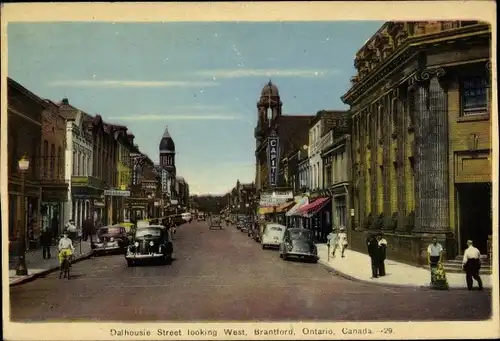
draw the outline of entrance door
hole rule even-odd
[[[492,200],[491,183],[476,183],[474,184],[461,184],[457,185],[459,197],[459,214],[460,242],[461,250],[465,250],[467,240],[470,238],[482,254],[487,254],[487,246],[488,236],[492,234]]]

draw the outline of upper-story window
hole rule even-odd
[[[55,151],[55,145],[53,144],[51,144],[50,153],[50,178],[53,179],[54,179],[55,173],[55,162],[56,158]]]
[[[43,142],[43,170],[44,178],[48,176],[48,172],[49,152],[48,143],[45,139]]]
[[[462,115],[465,116],[479,115],[488,114],[488,103],[489,81],[485,74],[484,76],[471,76],[462,78],[460,86]]]

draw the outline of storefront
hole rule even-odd
[[[105,223],[107,219],[107,213],[105,209],[104,194],[105,187],[103,183],[99,178],[79,176],[77,177],[72,177],[71,191],[72,197],[72,216],[78,229],[81,229],[83,221],[88,218],[93,218],[95,222],[99,221]]]
[[[46,228],[52,232],[53,236],[57,236],[61,234],[64,228],[65,223],[63,214],[65,207],[67,204],[67,197],[68,185],[65,183],[42,183],[42,200],[41,204],[42,224],[42,230]]]
[[[305,196],[301,197],[295,198],[296,204],[287,211],[285,215],[287,226],[294,227],[304,227],[303,222],[299,215],[295,213],[302,207],[309,204],[309,198],[308,196]]]
[[[26,237],[27,242],[26,246],[28,247],[34,243],[29,240],[37,240],[39,237],[41,232],[40,227],[41,222],[39,206],[41,193],[40,187],[34,183],[26,180],[25,191],[25,226],[27,238]],[[21,205],[22,201],[21,182],[13,178],[9,182],[9,235],[9,240],[15,240],[19,239],[22,221],[22,209]]]
[[[316,241],[325,242],[327,236],[331,231],[332,224],[331,211],[331,197],[318,197],[307,205],[303,206],[296,211],[295,214],[301,216],[303,220],[304,227],[312,230]]]
[[[148,198],[134,197],[126,197],[126,202],[128,210],[131,214],[129,218],[132,221],[136,221],[145,219],[149,218],[149,202]]]

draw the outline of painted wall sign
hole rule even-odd
[[[268,139],[267,155],[268,157],[268,166],[269,176],[268,174],[269,185],[273,187],[278,185],[279,160],[280,155],[279,154],[279,136],[270,136]]]

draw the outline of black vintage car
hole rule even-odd
[[[141,227],[136,230],[131,242],[127,249],[125,256],[128,266],[132,266],[139,262],[154,261],[160,261],[164,264],[168,264],[172,260],[173,247],[168,230],[163,225],[151,225],[149,226]]]
[[[279,247],[280,257],[284,260],[291,258],[295,258],[307,260],[311,261],[315,263],[318,261],[317,248],[314,242],[314,239],[312,231],[306,229],[298,228],[290,228],[285,231],[282,242]]]
[[[119,224],[115,224],[117,225],[113,225],[102,227],[98,230],[97,236],[97,240],[91,246],[95,254],[99,255],[103,254],[114,253],[124,253],[129,243],[129,240],[127,236],[126,228]]]

